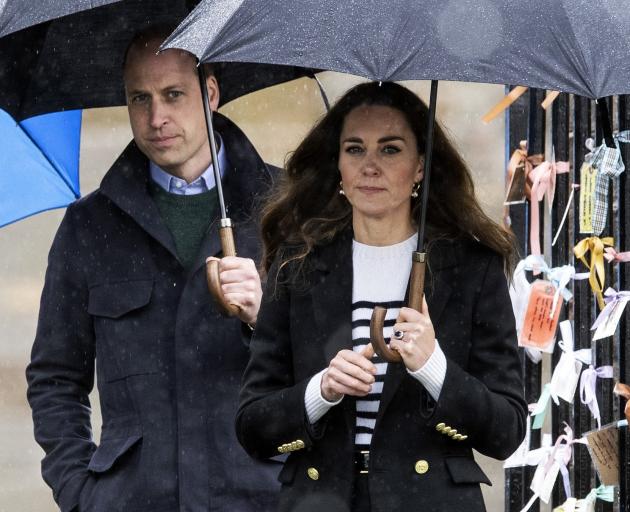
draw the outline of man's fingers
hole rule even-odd
[[[227,256],[220,259],[220,269],[223,273],[223,271],[239,269],[252,269],[256,272],[256,266],[253,260],[249,258],[243,258],[235,256]]]

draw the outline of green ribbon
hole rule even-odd
[[[546,383],[544,387],[539,399],[531,414],[534,418],[532,425],[533,430],[537,429],[541,429],[544,423],[545,418],[549,403],[551,395],[550,389],[550,383]]]

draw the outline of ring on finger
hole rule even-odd
[[[393,338],[399,340],[403,340],[404,336],[405,333],[401,330],[394,330],[393,334]]]

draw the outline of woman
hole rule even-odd
[[[413,93],[394,83],[368,83],[351,89],[309,134],[289,160],[285,179],[265,210],[262,225],[265,250],[263,263],[268,279],[242,387],[236,431],[242,444],[252,456],[263,458],[289,452],[279,478],[282,483],[280,510],[288,510],[419,511],[484,511],[479,482],[490,483],[473,459],[472,448],[492,457],[507,458],[524,438],[526,415],[513,318],[504,270],[512,268],[513,244],[511,236],[489,219],[477,204],[469,171],[438,127],[435,133],[434,161],[427,217],[429,238],[425,304],[420,312],[403,307],[419,219],[427,108]],[[390,347],[401,354],[404,364],[387,363],[371,356],[368,321],[375,303],[388,307],[384,336],[391,336]]]

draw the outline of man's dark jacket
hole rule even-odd
[[[252,461],[238,444],[233,430],[241,376],[249,356],[240,320],[221,318],[208,293],[205,276],[205,257],[220,254],[217,213],[204,239],[193,266],[188,271],[179,263],[174,241],[148,191],[148,160],[132,142],[104,177],[100,189],[69,206],[51,250],[31,363],[27,369],[28,397],[33,413],[36,440],[47,453],[42,463],[42,473],[62,511],[129,512],[264,511],[275,508],[278,462],[262,463]],[[224,171],[223,185],[229,214],[234,223],[239,256],[258,259],[260,249],[252,208],[271,183],[271,173],[242,132],[226,119],[216,115],[216,124],[226,147],[230,168]],[[88,395],[93,387],[95,362],[103,425],[99,446],[92,441]]]

